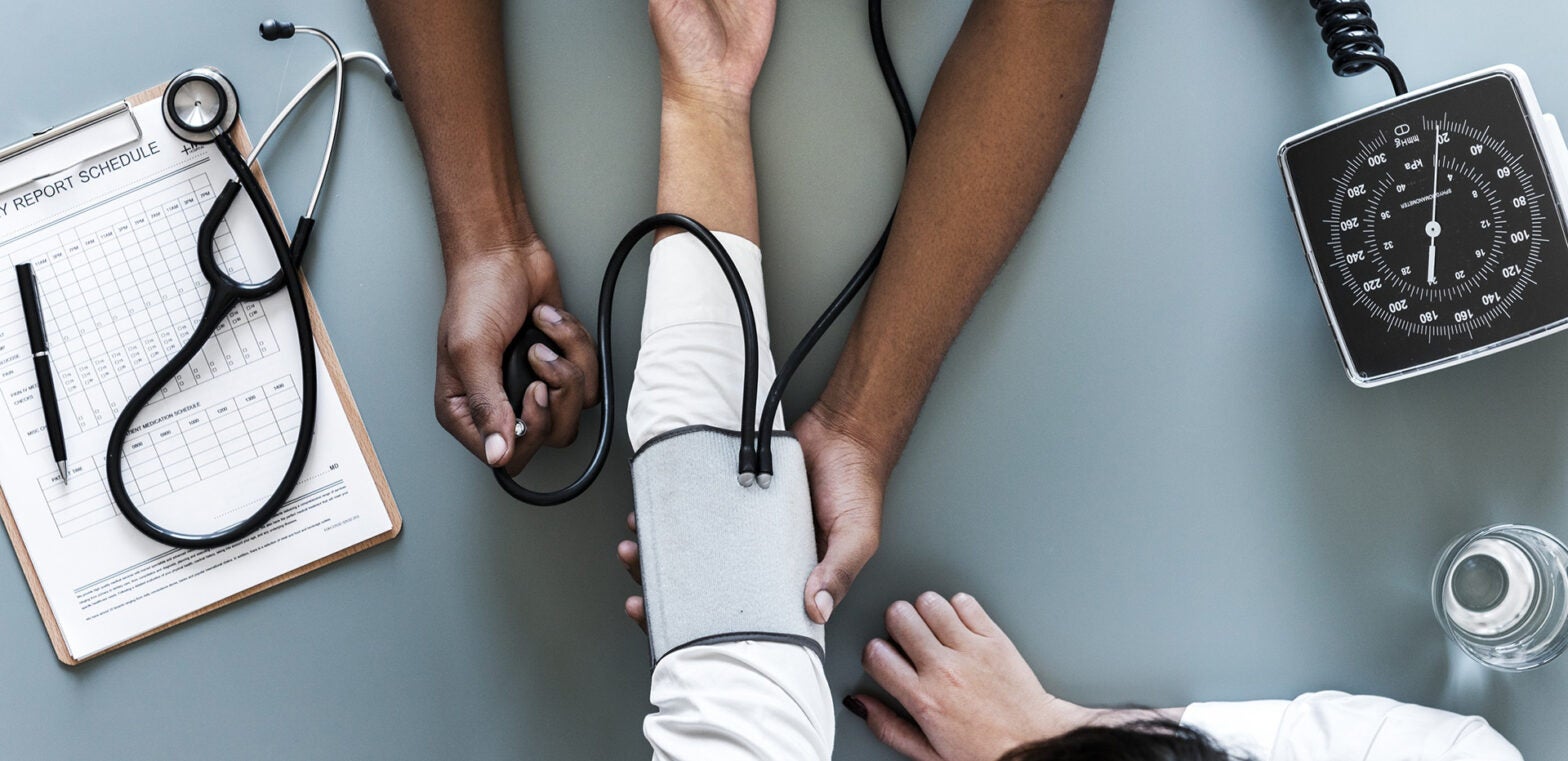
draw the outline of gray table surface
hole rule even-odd
[[[1270,697],[1335,687],[1486,714],[1534,758],[1555,757],[1568,742],[1564,664],[1513,677],[1484,672],[1450,653],[1428,608],[1427,577],[1448,538],[1485,522],[1525,522],[1568,534],[1568,404],[1558,372],[1568,371],[1568,339],[1559,338],[1372,392],[1344,379],[1287,210],[1273,154],[1282,138],[1386,96],[1386,80],[1333,78],[1306,1],[1124,2],[1116,9],[1098,81],[1076,139],[1033,225],[952,351],[888,493],[882,550],[839,609],[829,635],[829,678],[838,696],[864,682],[857,655],[890,601],[926,590],[974,592],[1010,632],[1051,689],[1078,701],[1155,704]],[[563,509],[516,506],[436,425],[430,408],[434,328],[444,291],[426,188],[409,122],[366,71],[354,75],[342,149],[307,272],[407,523],[399,540],[77,669],[55,662],[19,569],[0,572],[0,758],[639,758],[648,673],[643,636],[621,616],[620,598],[634,589],[612,557],[630,501],[626,469],[612,465],[590,495]],[[861,2],[786,2],[757,95],[756,136],[774,336],[798,337],[872,240],[896,194],[900,141],[871,56]],[[522,162],[535,218],[558,257],[571,304],[590,306],[603,260],[626,226],[651,210],[655,190],[658,84],[654,46],[638,1],[512,2],[507,27]],[[8,4],[0,30],[0,139],[14,139],[202,63],[222,67],[240,86],[250,124],[265,123],[322,56],[311,42],[263,43],[254,23],[271,14],[329,28],[349,48],[380,46],[360,3],[85,2]],[[1374,5],[1392,52],[1415,87],[1506,60],[1531,71],[1545,109],[1568,109],[1567,5],[1516,0],[1486,4],[1381,0]],[[953,0],[903,0],[887,8],[890,45],[918,107],[965,9]],[[317,159],[325,108],[286,131],[266,166],[287,218],[298,214]],[[800,375],[786,406],[799,411],[826,379],[841,327]],[[840,710],[839,758],[890,758],[855,718]],[[616,334],[621,367],[630,368],[642,295],[626,287]],[[535,467],[534,479],[564,478],[586,447]]]

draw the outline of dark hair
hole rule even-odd
[[[1242,761],[1221,748],[1205,733],[1172,721],[1161,720],[1142,720],[1118,726],[1085,726],[1049,740],[1026,744],[1007,753],[998,761]]]

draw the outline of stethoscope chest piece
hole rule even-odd
[[[169,129],[182,139],[192,143],[207,143],[213,141],[217,135],[228,130],[236,120],[239,106],[236,90],[228,78],[211,67],[200,67],[180,73],[170,81],[164,92],[163,117]]]

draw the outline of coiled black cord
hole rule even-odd
[[[610,345],[613,298],[619,272],[634,246],[648,233],[662,227],[676,227],[691,233],[708,249],[725,274],[740,313],[745,352],[738,474],[740,484],[767,487],[771,480],[772,423],[787,384],[810,351],[870,279],[885,249],[893,220],[892,214],[873,248],[847,284],[799,342],[779,369],[762,409],[763,430],[756,430],[756,410],[759,352],[755,322],[746,289],[726,249],[706,228],[691,218],[676,214],[657,214],[638,223],[624,237],[612,255],[601,286],[597,325],[598,337],[599,382],[604,400],[595,453],[589,465],[570,485],[551,492],[536,492],[519,484],[502,468],[492,469],[497,482],[514,498],[530,504],[547,506],[564,503],[582,494],[596,479],[608,457],[615,425],[615,396]],[[915,135],[916,121],[903,90],[889,52],[882,23],[881,0],[868,0],[868,13],[874,53],[899,118],[908,159]],[[504,383],[515,411],[520,415],[531,374],[526,362],[526,353],[531,344],[550,341],[527,322],[502,359],[508,375]]]
[[[1407,91],[1403,75],[1393,61],[1385,55],[1385,47],[1372,16],[1369,3],[1362,0],[1309,0],[1316,13],[1316,22],[1321,28],[1321,37],[1333,62],[1332,68],[1335,74],[1342,77],[1358,75],[1375,66],[1381,68],[1387,73],[1396,95],[1404,95]]]

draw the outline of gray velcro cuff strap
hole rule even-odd
[[[817,562],[810,495],[801,449],[796,439],[781,433],[773,437],[774,476],[769,488],[739,485],[736,468],[740,436],[733,432],[703,426],[680,429],[651,440],[632,460],[633,486],[651,656],[655,664],[671,651],[694,645],[743,640],[779,641],[800,644],[823,656],[823,628],[806,617],[803,601],[804,583]]]

